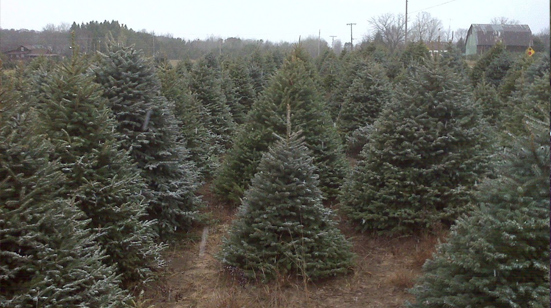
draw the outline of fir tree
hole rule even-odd
[[[526,71],[526,81],[530,83],[534,81],[537,77],[541,77],[545,75],[550,69],[550,55],[546,53],[542,54],[538,54],[534,55],[535,59],[532,65],[529,66]]]
[[[210,53],[196,63],[190,73],[190,87],[192,92],[200,103],[202,104],[206,111],[204,122],[205,127],[209,129],[216,137],[216,142],[217,154],[224,153],[226,149],[230,144],[231,137],[235,129],[235,125],[228,102],[223,90],[221,69],[218,61],[214,55]]]
[[[426,44],[422,40],[417,42],[412,42],[407,45],[404,51],[400,54],[399,58],[399,62],[403,68],[407,68],[417,63],[423,62],[431,58],[431,54]]]
[[[344,157],[340,140],[320,98],[316,83],[317,75],[306,54],[301,48],[297,48],[289,58],[284,66],[274,77],[260,100],[256,101],[249,114],[247,123],[243,125],[234,139],[232,148],[228,153],[224,162],[214,181],[214,192],[221,198],[227,201],[238,203],[254,174],[262,155],[275,141],[274,133],[283,135],[285,131],[285,112],[286,104],[291,104],[294,122],[297,127],[304,131],[304,136],[314,156],[314,163],[319,170],[320,178],[320,186],[326,197],[330,198],[335,197],[347,171],[347,163]]]
[[[413,307],[549,307],[549,243],[550,239],[549,212],[550,162],[548,100],[545,109],[540,110],[543,121],[532,119],[527,122],[527,129],[524,135],[516,137],[512,149],[503,155],[497,178],[488,180],[481,185],[478,195],[478,209],[470,214],[459,219],[453,228],[447,243],[441,244],[433,258],[427,261],[423,268],[424,273],[412,292],[416,297],[416,304],[409,304]]]
[[[480,106],[482,110],[482,112],[489,124],[496,127],[501,127],[503,124],[503,117],[505,105],[500,97],[499,97],[497,89],[492,85],[486,82],[484,77],[477,85],[473,92],[473,96]]]
[[[362,127],[373,124],[383,107],[383,104],[390,99],[391,91],[391,87],[385,71],[380,65],[373,63],[369,63],[359,71],[348,89],[342,105],[339,117],[337,122],[337,126],[344,139],[348,141],[348,149],[358,148],[357,142],[351,138],[353,132]]]
[[[226,80],[231,81],[232,89],[232,100],[228,100],[230,109],[234,120],[238,124],[244,124],[248,112],[251,108],[255,99],[255,92],[253,86],[253,82],[242,60],[235,60],[233,61],[227,61],[223,63],[224,68],[223,72]]]
[[[101,262],[106,256],[95,241],[96,237],[90,233],[83,214],[71,200],[60,198],[60,191],[65,180],[60,163],[50,161],[50,154],[54,149],[44,136],[38,134],[34,129],[35,118],[29,104],[19,100],[12,88],[4,86],[0,90],[0,186],[0,307],[120,307],[127,298],[127,294],[119,288],[120,281],[113,266],[106,266]]]
[[[512,63],[512,60],[505,47],[501,42],[495,45],[477,61],[471,72],[471,81],[474,87],[484,78],[491,84],[497,88],[505,76]]]
[[[267,52],[262,52],[258,46],[253,52],[246,60],[248,64],[248,68],[249,74],[253,82],[253,88],[255,92],[257,97],[262,93],[267,86],[270,79],[273,75],[280,66]]]
[[[98,240],[109,256],[104,260],[109,265],[114,264],[123,276],[124,281],[145,281],[149,276],[150,268],[158,268],[162,263],[159,252],[163,247],[154,243],[155,235],[151,221],[142,220],[146,213],[146,206],[140,193],[146,187],[138,170],[126,152],[122,150],[115,131],[115,122],[98,85],[94,83],[94,76],[89,72],[87,63],[75,53],[69,63],[61,63],[58,68],[50,72],[39,87],[37,108],[40,112],[39,126],[55,147],[54,156],[60,160],[66,173],[67,180],[64,186],[64,193],[75,198],[77,206],[85,213],[89,220],[88,227],[99,235]]]
[[[100,65],[96,70],[96,80],[101,84],[104,91],[104,97],[108,98],[110,107],[113,111],[124,149],[130,151],[130,155],[137,163],[148,187],[145,194],[148,199],[148,218],[157,220],[156,228],[161,237],[179,230],[187,230],[198,217],[198,211],[200,200],[195,193],[199,185],[197,168],[189,158],[189,154],[179,132],[179,124],[174,115],[174,107],[165,97],[160,95],[161,86],[152,65],[146,61],[141,51],[128,47],[111,45],[107,54],[103,55]]]
[[[348,90],[361,71],[365,70],[368,63],[366,59],[362,58],[360,54],[356,52],[348,53],[341,54],[341,58],[339,60],[341,64],[341,72],[335,88],[333,91],[334,100],[328,102],[328,106],[331,116],[335,123],[339,122],[340,115]]]
[[[544,107],[549,108],[549,103],[551,100],[550,85],[549,87],[550,74],[548,70],[543,76],[537,77],[531,82],[527,82],[527,80],[519,80],[517,86],[518,90],[511,94],[511,95],[505,104],[504,129],[513,134],[518,134],[524,130],[524,117],[529,116],[542,120],[540,109]]]
[[[351,219],[359,223],[358,228],[363,231],[371,229],[392,233],[408,233],[421,228],[432,227],[441,222],[450,223],[466,210],[471,199],[471,192],[478,179],[487,171],[487,133],[477,106],[471,101],[466,82],[448,68],[439,66],[431,61],[423,65],[409,67],[407,78],[396,87],[395,94],[371,129],[368,142],[361,153],[362,158],[345,184],[341,196],[343,208]]]
[[[189,73],[186,68],[184,62],[180,61],[176,67],[167,66],[163,66],[157,71],[162,85],[161,93],[169,100],[174,102],[174,112],[176,117],[180,122],[179,126],[186,147],[189,151],[190,157],[197,167],[202,179],[211,177],[213,173],[219,166],[216,143],[216,137],[206,126],[204,120],[207,116],[207,112],[205,108],[190,91],[189,86]]]
[[[507,71],[500,84],[498,90],[499,94],[502,99],[506,99],[514,92],[518,90],[517,86],[522,85],[525,78],[525,73],[528,67],[532,66],[534,62],[534,58],[524,55],[521,57],[519,57],[511,61],[510,67]]]
[[[463,76],[468,77],[469,71],[469,67],[464,59],[463,54],[456,46],[451,43],[446,45],[445,50],[441,55],[439,53],[439,58],[440,64],[449,67],[454,71],[462,75]]]
[[[219,257],[223,264],[241,269],[247,278],[266,280],[272,279],[278,274],[291,274],[311,279],[318,279],[348,272],[351,266],[352,259],[351,246],[337,228],[331,211],[322,205],[322,196],[318,186],[319,182],[312,159],[303,138],[299,137],[300,132],[278,141],[265,153],[258,167],[258,171],[246,193],[237,219],[232,226],[228,237],[224,242]]]
[[[327,107],[332,120],[335,122],[339,112],[341,102],[341,98],[337,96],[337,91],[340,85],[340,81],[342,77],[342,71],[343,69],[339,59],[332,50],[326,50],[323,54],[318,65],[318,70],[321,82],[321,87],[324,91],[324,95],[323,99],[327,102]]]

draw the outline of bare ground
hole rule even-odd
[[[348,275],[313,283],[306,283],[301,280],[290,277],[282,277],[269,284],[256,283],[243,285],[223,268],[220,262],[214,258],[224,237],[227,233],[235,212],[216,202],[205,187],[203,191],[204,199],[209,205],[208,209],[215,223],[208,226],[207,237],[204,228],[198,228],[183,242],[168,249],[165,254],[168,265],[163,272],[159,273],[159,279],[149,284],[137,303],[135,307],[177,308],[198,307],[210,308],[225,307],[231,308],[238,307],[344,307],[348,308],[361,307],[402,307],[407,300],[412,301],[413,297],[407,292],[421,272],[421,265],[430,257],[439,238],[444,238],[445,232],[441,232],[439,236],[431,235],[394,238],[355,232],[347,221],[340,221],[341,230],[353,244],[356,257],[354,271]]]

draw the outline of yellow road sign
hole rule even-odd
[[[535,52],[533,48],[531,47],[530,47],[526,50],[526,54],[531,57]]]

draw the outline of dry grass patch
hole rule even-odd
[[[316,307],[339,308],[385,308],[402,307],[406,300],[412,301],[413,297],[407,292],[421,272],[421,266],[432,253],[439,237],[434,235],[404,237],[400,238],[379,236],[371,233],[358,233],[354,231],[353,225],[342,219],[339,224],[340,229],[353,245],[353,250],[356,255],[354,268],[350,274],[320,281],[307,283],[299,278],[283,276],[267,284],[257,283],[243,283],[236,274],[232,275],[214,256],[220,248],[222,239],[227,233],[236,211],[218,203],[206,187],[202,190],[203,198],[209,205],[204,213],[209,213],[211,222],[203,254],[199,255],[202,229],[198,228],[187,236],[188,240],[184,240],[179,246],[174,246],[165,253],[169,265],[156,282],[150,284],[146,290],[142,303],[159,308],[169,308],[192,307],[215,308],[222,307],[234,308]]]
[[[385,280],[386,284],[393,286],[400,289],[409,289],[413,287],[417,278],[420,274],[418,272],[412,269],[400,267],[388,274],[386,281]]]

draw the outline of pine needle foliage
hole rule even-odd
[[[98,241],[108,254],[105,263],[116,266],[124,281],[145,281],[150,277],[151,269],[160,267],[162,263],[160,252],[163,247],[155,243],[156,235],[152,227],[153,221],[144,220],[147,205],[140,194],[146,187],[140,173],[126,151],[121,148],[121,143],[117,140],[116,123],[98,84],[94,83],[94,77],[86,60],[75,54],[69,62],[62,63],[43,78],[37,94],[37,108],[40,114],[39,125],[41,130],[56,147],[53,156],[60,161],[66,174],[63,192],[76,200],[76,204],[85,214],[89,220],[88,227],[98,235]]]
[[[230,88],[232,100],[228,99],[228,104],[232,114],[233,118],[238,125],[242,124],[245,122],[247,114],[253,105],[256,95],[253,85],[253,81],[243,59],[235,59],[231,60],[227,59],[222,63],[223,69],[223,76],[227,81],[225,82],[232,86]],[[228,98],[230,95],[226,94]]]
[[[179,122],[175,117],[173,104],[160,94],[161,86],[152,64],[145,59],[142,52],[131,47],[119,46],[112,44],[107,53],[103,55],[99,66],[95,69],[96,81],[100,83],[117,122],[116,128],[123,145],[123,149],[127,150],[140,169],[147,186],[144,194],[148,200],[148,219],[156,220],[156,230],[163,238],[179,230],[187,230],[199,219],[198,210],[202,202],[195,193],[200,183],[196,165],[189,158],[189,154],[179,130]]]
[[[410,233],[420,229],[431,228],[441,223],[449,224],[468,209],[472,191],[476,183],[488,171],[488,139],[486,126],[482,120],[479,109],[472,101],[468,86],[463,78],[446,67],[442,67],[432,61],[410,67],[402,82],[397,86],[393,96],[369,132],[369,141],[363,148],[360,161],[344,185],[340,200],[347,215],[358,224],[360,230],[375,230],[387,233]]]
[[[313,280],[349,272],[352,262],[351,246],[337,228],[331,211],[323,206],[321,192],[318,187],[319,182],[310,152],[299,132],[277,141],[263,156],[251,185],[247,190],[237,218],[224,242],[218,257],[224,265],[240,268],[247,278],[267,281],[277,276],[290,274]]]
[[[477,197],[478,209],[469,215],[461,217],[453,228],[447,243],[441,244],[436,254],[423,267],[424,274],[412,291],[416,298],[416,304],[410,304],[409,307],[506,307],[510,308],[531,307],[549,307],[549,243],[550,239],[549,210],[550,187],[549,114],[548,107],[539,111],[544,120],[525,118],[525,133],[516,137],[510,149],[502,155],[497,177],[486,181],[480,187]]]
[[[114,266],[105,266],[102,261],[106,257],[103,250],[95,241],[97,237],[87,227],[86,217],[75,205],[71,199],[60,198],[60,192],[66,180],[57,161],[50,161],[50,154],[55,149],[43,135],[39,135],[34,128],[35,117],[30,105],[20,100],[14,90],[4,84],[0,89],[0,182],[0,307],[121,307],[128,297],[127,293],[119,288],[120,278],[116,275]]]
[[[477,61],[470,74],[472,84],[475,88],[483,78],[489,83],[498,88],[504,77],[505,77],[513,62],[512,56],[507,51],[504,44],[499,43],[495,45],[488,51]]]
[[[208,114],[206,109],[192,92],[189,87],[190,74],[183,61],[181,61],[174,67],[167,64],[160,67],[157,71],[162,85],[161,92],[167,99],[173,102],[175,116],[179,121],[179,126],[185,145],[189,152],[190,158],[196,165],[201,179],[211,178],[214,172],[219,166],[219,161],[218,156],[220,149],[216,142],[216,135],[208,128],[205,120]]]
[[[549,69],[540,76],[534,77],[530,83],[528,79],[518,80],[517,90],[510,95],[505,104],[504,127],[507,131],[517,135],[524,130],[524,118],[528,116],[543,120],[540,110],[542,108],[549,108],[549,103],[551,100],[551,89],[549,85],[550,76]]]
[[[206,111],[203,119],[205,127],[211,131],[215,137],[215,144],[209,146],[216,147],[216,154],[224,153],[231,143],[231,138],[236,126],[226,96],[224,92],[222,71],[217,58],[213,53],[209,53],[198,61],[193,67],[190,72],[190,88],[193,94],[202,105]]]
[[[337,124],[339,131],[342,135],[344,140],[347,140],[349,151],[357,146],[355,140],[351,139],[354,132],[358,129],[374,123],[382,109],[384,104],[390,100],[392,89],[390,82],[386,76],[386,72],[382,66],[373,62],[367,62],[360,70],[356,72],[355,76],[346,93],[340,112]]]
[[[319,94],[317,76],[314,66],[310,62],[310,58],[302,48],[298,47],[289,57],[283,66],[273,78],[260,99],[256,101],[248,115],[248,121],[242,125],[233,140],[233,146],[228,152],[222,165],[214,180],[214,191],[222,200],[238,204],[256,171],[262,155],[276,140],[273,134],[284,135],[286,131],[286,105],[290,104],[293,111],[292,117],[293,123],[297,128],[303,131],[304,137],[312,152],[314,163],[318,169],[320,177],[320,186],[326,198],[333,198],[337,196],[348,167],[343,152],[341,142],[323,103]]]

